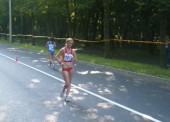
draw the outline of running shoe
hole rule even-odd
[[[48,67],[51,67],[51,64],[48,64]]]
[[[55,69],[55,65],[53,63],[51,66],[52,69]]]
[[[66,97],[64,101],[67,102],[72,102],[67,98]]]

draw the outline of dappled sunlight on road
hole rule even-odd
[[[31,61],[32,63],[33,64],[34,64],[36,68],[43,68],[45,66],[41,64],[40,66],[40,63],[44,63],[47,67],[47,63],[49,62],[48,58],[37,58],[39,59],[35,59]]]
[[[3,110],[2,113],[0,109],[0,122],[4,122],[7,118],[6,119],[7,115]]]
[[[97,101],[100,99],[96,98],[95,97],[95,101],[91,100],[92,99],[93,99],[91,95],[88,94],[78,90],[79,89],[73,88],[72,87],[70,96],[71,98],[71,103],[67,103],[62,101],[60,97],[54,96],[56,97],[51,98],[51,100],[47,100],[42,103],[46,106],[44,107],[48,108],[51,112],[51,114],[47,114],[45,117],[45,122],[53,122],[54,119],[56,122],[60,120],[62,121],[62,122],[71,120],[77,122],[77,120],[81,120],[82,122],[87,121],[96,122],[108,122],[119,121],[119,118],[116,117],[118,113],[118,115],[123,116],[124,112],[117,113],[117,106],[114,105],[108,102],[100,101],[101,102],[96,102],[97,99]],[[131,114],[132,121],[136,121],[136,120],[140,122],[142,120],[141,117],[135,114]],[[125,112],[126,114],[128,113],[126,112]],[[87,103],[88,101],[88,105]]]
[[[83,71],[78,70],[77,73],[78,74],[80,75],[81,82],[78,83],[78,86],[87,90],[89,90],[95,92],[96,92],[101,95],[113,95],[114,91],[113,86],[114,88],[114,82],[117,80],[114,73],[109,71],[105,71],[93,70],[81,70]]]
[[[106,81],[116,80],[114,73],[107,71],[103,72],[99,71],[91,71],[88,70],[84,71],[77,71],[77,74],[84,75],[95,75],[95,77],[102,75],[106,75],[105,76]]]
[[[32,57],[22,56],[21,58],[24,59],[30,59]],[[20,59],[19,57],[19,61]]]
[[[55,99],[49,100],[44,101],[43,103],[45,106],[46,107],[50,109],[54,108],[55,107],[62,107],[61,101],[62,103],[62,101],[60,97],[55,97]]]
[[[84,94],[80,93],[80,91],[74,88],[72,88],[70,94],[71,97],[72,95],[72,99],[75,101],[80,101],[81,99],[81,101],[85,99],[85,97],[89,94],[85,93],[82,93]],[[81,96],[79,95],[82,94]]]
[[[102,72],[98,71],[90,71],[90,74],[102,74]]]
[[[30,81],[30,85],[29,83],[28,86],[30,88],[35,88],[37,84],[41,82],[39,79],[31,79]]]
[[[45,120],[45,122],[57,122],[58,118],[57,120],[58,116],[59,113],[58,112],[54,112],[50,115],[46,115]]]
[[[104,115],[104,117],[99,118],[102,119],[100,120],[104,122],[107,121],[114,121],[115,120],[113,116],[109,115]]]
[[[38,79],[32,79],[31,82],[35,83],[39,83],[41,81]]]
[[[106,114],[100,115],[98,110],[94,108],[87,108],[89,109],[82,111],[85,113],[86,113],[82,118],[86,120],[86,121],[90,121],[105,122],[113,122],[115,120],[113,115],[108,115]]]
[[[41,54],[46,51],[44,50],[40,50],[39,53],[36,54]]]
[[[21,48],[17,47],[10,47],[12,48],[7,48],[7,50],[14,52],[21,52]]]
[[[89,120],[93,119],[97,119],[98,117],[97,113],[98,113],[97,109],[91,108],[88,109],[84,111],[87,113],[84,117],[84,118]]]
[[[38,60],[33,60],[32,63],[36,63],[40,61]]]
[[[101,94],[112,94],[110,90],[107,88],[98,88],[98,92]]]
[[[81,83],[81,85],[79,82],[78,86],[82,88],[87,89],[94,86],[95,85],[91,82],[87,82],[89,83],[83,83],[85,84]]]
[[[119,92],[120,91],[123,93],[128,93],[128,91],[126,87],[124,86],[120,86],[119,88]]]
[[[72,99],[75,101],[82,100],[86,99],[84,98],[86,97],[73,97]]]
[[[40,61],[44,63],[46,63],[50,61],[46,58],[41,58]]]
[[[73,117],[76,117],[77,113],[80,113],[80,109],[82,108],[78,107],[78,105],[71,103],[67,103],[63,101],[60,97],[56,97],[56,96],[50,100],[44,101],[43,103],[48,110],[49,108],[49,110],[51,114],[46,115],[45,118],[45,122],[53,122],[62,121],[64,122],[65,120],[68,121],[73,119]],[[68,116],[72,117],[69,120]],[[65,116],[68,115],[67,117]],[[64,119],[61,119],[62,118]]]
[[[106,103],[104,103],[97,103],[97,106],[103,109],[108,109],[114,106],[109,103],[104,102]]]
[[[104,74],[108,76],[113,75],[113,73],[112,72],[104,71],[106,72],[96,71],[91,71],[88,70],[84,71],[77,71],[77,73],[82,75],[93,74]]]
[[[140,117],[136,115],[136,114],[131,112],[130,114],[133,118],[135,121],[140,121]]]
[[[87,75],[88,73],[88,71],[80,71],[82,72],[78,71],[77,72],[77,73],[83,75]]]
[[[152,119],[154,118],[150,116],[145,114],[142,114],[142,119],[147,122],[150,122],[151,118]],[[137,115],[134,113],[132,112],[130,113],[134,120],[136,121],[140,121],[141,118]]]
[[[89,121],[96,122],[113,122],[115,119],[113,115],[108,111],[112,110],[113,110],[113,105],[107,102],[100,102],[92,101],[90,100],[94,98],[91,98],[92,96],[87,93],[85,93],[73,87],[71,90],[70,97],[71,103],[67,103],[61,100],[61,98],[56,94],[51,97],[51,99],[45,100],[43,103],[46,108],[49,109],[50,113],[46,115],[45,116],[45,122],[54,122],[61,121],[63,122],[68,121],[70,120],[74,122],[78,122],[78,120],[81,120],[83,122]],[[103,110],[107,111],[108,112],[101,113]],[[96,99],[100,100],[97,98],[94,99],[98,100]]]

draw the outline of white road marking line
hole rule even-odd
[[[94,93],[82,88],[77,86],[73,84],[71,84],[71,85],[80,90],[90,94],[105,101],[106,101],[115,105],[126,110],[134,113],[140,116],[142,116],[142,117],[155,122],[163,122],[150,116],[146,114],[144,114],[135,110],[130,108],[118,103],[108,99],[99,95]],[[64,80],[61,79],[49,74],[45,72],[35,68],[19,61],[16,63],[19,63],[23,65],[39,72],[55,79],[60,81],[64,83]],[[16,61],[16,59],[14,59],[5,55],[1,53],[0,54],[0,55],[14,61]]]

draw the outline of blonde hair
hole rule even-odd
[[[73,41],[73,42],[75,41],[71,38],[67,38],[65,44],[66,46],[68,42]]]

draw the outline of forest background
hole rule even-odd
[[[162,68],[166,68],[167,64],[168,57],[167,50],[167,43],[169,39],[170,29],[170,24],[168,23],[170,20],[170,0],[47,0],[11,0],[12,4],[12,31],[14,35],[21,34],[24,40],[29,40],[27,35],[38,36],[53,36],[57,39],[58,38],[63,38],[72,37],[78,40],[87,40],[85,41],[81,41],[81,46],[86,47],[87,50],[91,49],[92,50],[99,53],[107,58],[122,57],[126,59],[137,61],[142,61],[158,65]],[[8,0],[0,0],[0,33],[7,34],[9,33],[9,9]],[[38,41],[33,40],[37,43],[44,43],[47,41],[45,39],[43,42],[42,38]]]

